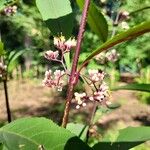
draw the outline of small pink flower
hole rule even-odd
[[[88,96],[87,95],[85,92],[81,93],[79,93],[75,92],[74,94],[76,102],[77,102],[76,109],[79,109],[80,107],[84,107],[86,106],[86,102],[89,100],[90,101],[95,101],[101,104],[103,104],[107,105],[109,102],[108,103],[109,92],[109,88],[106,84],[104,81],[100,86],[97,92],[96,90],[92,95]]]
[[[48,50],[50,51],[46,51],[44,56],[45,56],[46,59],[51,60],[56,60],[57,59],[59,55],[58,51],[52,52],[54,51]]]
[[[103,92],[107,92],[109,89],[109,88],[105,82],[103,82],[100,86],[99,90]]]
[[[99,72],[99,70],[89,69],[88,71],[90,80],[93,82],[97,82],[100,81],[101,82],[104,78],[105,77],[105,73],[103,72]],[[92,84],[92,83],[91,82],[91,84]]]
[[[87,98],[86,93],[82,92],[84,93],[78,93],[76,92],[74,93],[75,99],[77,102],[76,110],[77,108],[78,110],[81,106],[85,107],[86,105],[85,101],[86,101]]]
[[[119,53],[117,53],[115,49],[112,50],[107,52],[106,55],[107,60],[113,62],[117,61],[119,56],[120,56]]]
[[[67,42],[64,36],[59,36],[61,37],[54,37],[54,44],[56,47],[64,52],[69,52],[71,48],[76,46],[76,40],[73,38],[68,39]]]
[[[71,38],[64,43],[66,47],[67,52],[68,51],[72,48],[76,46],[76,40],[73,38]]]
[[[4,11],[5,15],[9,16],[14,15],[17,11],[17,6],[13,5],[15,6],[9,6],[4,9]]]
[[[62,76],[66,73],[65,72],[60,70],[56,70],[54,73],[54,79],[57,80]]]
[[[64,71],[56,70],[53,74],[51,70],[48,71],[46,71],[44,80],[43,81],[43,85],[51,88],[57,88],[58,91],[62,91],[62,87],[63,87],[64,80],[62,78],[64,74],[65,76],[65,72]]]
[[[64,46],[65,41],[66,41],[64,36],[59,36],[61,37],[54,37],[54,45],[58,48],[62,50],[65,50],[65,44]]]
[[[93,97],[92,95],[89,99],[92,101],[94,101],[94,100],[98,102],[102,102],[106,100],[108,98],[109,94],[107,93],[109,93],[109,89],[107,85],[105,85],[107,84],[103,82],[100,86],[98,90],[99,91],[94,92]]]
[[[119,15],[119,20],[120,22],[124,20],[129,19],[130,18],[129,14],[130,15],[128,11],[121,11]]]

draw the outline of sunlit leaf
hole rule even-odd
[[[51,120],[43,118],[23,118],[25,119],[20,119],[13,122],[5,126],[0,129],[0,143],[3,143],[8,149],[9,150],[21,150],[19,149],[28,150],[37,150],[43,147],[44,150],[71,150],[69,149],[76,150],[90,150],[90,149],[86,144],[82,142],[79,138],[69,131],[65,129],[60,127],[51,121]]]
[[[65,62],[68,70],[70,70],[71,66],[70,57],[70,53],[65,53],[64,56]]]
[[[103,42],[105,42],[107,40],[108,34],[108,26],[107,22],[102,13],[101,13],[99,8],[98,8],[91,0],[89,9],[88,14],[88,21],[87,21],[92,31],[96,33]],[[77,3],[82,10],[84,5],[84,0],[76,0],[77,2]]]
[[[36,4],[41,14],[43,19],[46,23],[53,35],[57,36],[61,34],[62,33],[65,37],[69,38],[67,37],[71,36],[73,25],[74,14],[73,16],[71,5],[69,0],[36,0]]]
[[[56,18],[62,17],[71,13],[72,13],[72,10],[70,5],[70,1],[68,0],[60,0],[62,1],[58,0],[36,0],[36,3],[39,10],[42,16],[43,20],[54,19],[58,19]]]
[[[130,127],[120,130],[118,136],[116,140],[112,142],[113,141],[107,140],[103,140],[103,141],[98,143],[93,146],[93,149],[96,150],[104,149],[109,150],[129,150],[129,149],[134,147],[145,142],[146,141],[150,140],[150,127],[146,127],[142,126],[144,127]]]
[[[86,125],[81,124],[77,123],[68,123],[67,125],[67,129],[76,135],[81,139],[84,141],[86,140],[87,136],[87,134],[89,127]]]

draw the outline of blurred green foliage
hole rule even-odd
[[[142,69],[140,72],[140,77],[135,79],[137,81],[135,82],[148,84],[150,83],[150,66],[146,66],[148,67]],[[148,92],[138,92],[138,94],[137,94],[139,98],[140,101],[147,104],[150,104],[150,93]]]
[[[43,60],[43,52],[41,56],[42,51],[49,49],[51,42],[50,37],[51,35],[49,30],[46,26],[41,17],[36,7],[35,8],[35,3],[33,0],[32,2],[28,0],[23,0],[16,4],[18,9],[17,8],[17,13],[12,16],[6,16],[2,14],[0,14],[1,19],[0,20],[0,25],[1,37],[3,42],[5,46],[6,51],[5,60],[7,65],[9,62],[9,56],[11,55],[12,51],[16,51],[14,52],[19,53],[24,50],[24,53],[14,61],[11,65],[12,66],[9,72],[12,72],[18,65],[22,65],[22,70],[26,71],[26,62],[30,62],[30,67],[35,67],[33,66],[39,65],[39,68],[43,63],[45,64]]]

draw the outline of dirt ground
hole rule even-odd
[[[41,85],[41,81],[35,81],[28,80],[24,81],[10,81],[8,82],[8,86],[10,105],[13,120],[17,118],[25,117],[30,116],[43,116],[51,119],[58,123],[61,123],[61,119],[63,114],[63,110],[65,101],[64,100],[61,96],[55,95],[55,91],[51,91],[51,90]],[[143,104],[140,103],[137,99],[135,95],[135,92],[129,91],[118,91],[116,92],[112,92],[111,99],[112,102],[117,102],[121,104],[121,106],[110,113],[107,114],[98,119],[98,124],[103,127],[105,128],[109,127],[112,123],[121,122],[122,122],[127,126],[134,126],[145,125],[149,126],[150,124],[150,106]],[[75,117],[77,122],[78,121],[84,121],[83,117],[84,118],[87,118],[90,112],[91,104],[87,106],[87,107],[80,110],[76,110],[73,104],[72,107],[70,115],[70,121],[73,121]],[[7,120],[6,110],[5,105],[5,101],[3,87],[2,83],[0,83],[0,122],[3,122]],[[81,118],[81,112],[83,116]]]

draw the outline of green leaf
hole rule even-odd
[[[116,87],[111,90],[133,90],[146,92],[150,92],[150,84],[144,84],[132,83],[134,84],[130,84],[123,86]]]
[[[0,150],[3,150],[3,146],[4,145],[0,144]]]
[[[0,144],[0,150],[8,150],[4,145]]]
[[[22,50],[18,51],[14,50],[15,51],[11,51],[8,57],[9,58],[7,66],[8,72],[10,72],[15,68],[18,63],[17,59],[26,52],[28,51],[26,50]]]
[[[71,66],[70,57],[70,53],[65,53],[64,56],[65,62],[68,70],[70,70]]]
[[[25,118],[23,119],[19,119],[5,126],[0,129],[0,142],[4,144],[8,149],[9,150],[21,150],[19,149],[26,150],[37,150],[41,148],[39,147],[43,147],[44,150],[71,150],[69,149],[78,150],[90,150],[90,147],[84,143],[77,137],[72,133],[66,129],[60,127],[51,121],[51,120],[43,118]]]
[[[6,0],[0,0],[0,11],[2,11],[6,6]]]
[[[91,0],[89,9],[88,13],[88,17],[87,21],[92,31],[96,33],[103,42],[105,42],[107,40],[108,34],[108,25],[106,20],[103,15],[100,11],[98,7],[97,7]],[[79,5],[79,6],[83,11],[84,1],[84,0],[76,0],[78,5]]]
[[[100,46],[86,58],[82,64],[81,68],[87,63],[95,56],[105,50],[107,50],[120,43],[124,42],[128,40],[130,40],[139,36],[145,33],[150,32],[150,21],[146,21],[148,22],[144,22],[141,24],[136,26],[129,29],[128,30],[116,35],[112,38]]]
[[[4,45],[0,40],[0,56],[5,54]]]
[[[73,23],[74,15],[73,16],[71,5],[69,0],[36,0],[36,4],[41,14],[43,19],[46,23],[53,35],[56,36],[60,35],[62,33],[65,37],[69,38],[71,35],[73,27]]]
[[[98,143],[93,146],[93,149],[96,150],[104,149],[109,150],[129,150],[129,149],[134,147],[140,144],[145,142],[146,141],[150,140],[150,127],[146,127],[142,126],[144,127],[130,127],[123,129],[119,131],[119,134],[115,142],[107,141],[106,140]]]
[[[67,125],[67,129],[76,135],[82,140],[85,141],[87,137],[87,134],[89,127],[86,125],[75,123],[68,123]]]
[[[58,0],[36,0],[36,3],[39,10],[42,16],[43,20],[54,19],[58,19],[56,18],[62,17],[71,13],[72,13],[72,10],[70,5],[70,1],[68,0],[60,0],[62,1]]]

